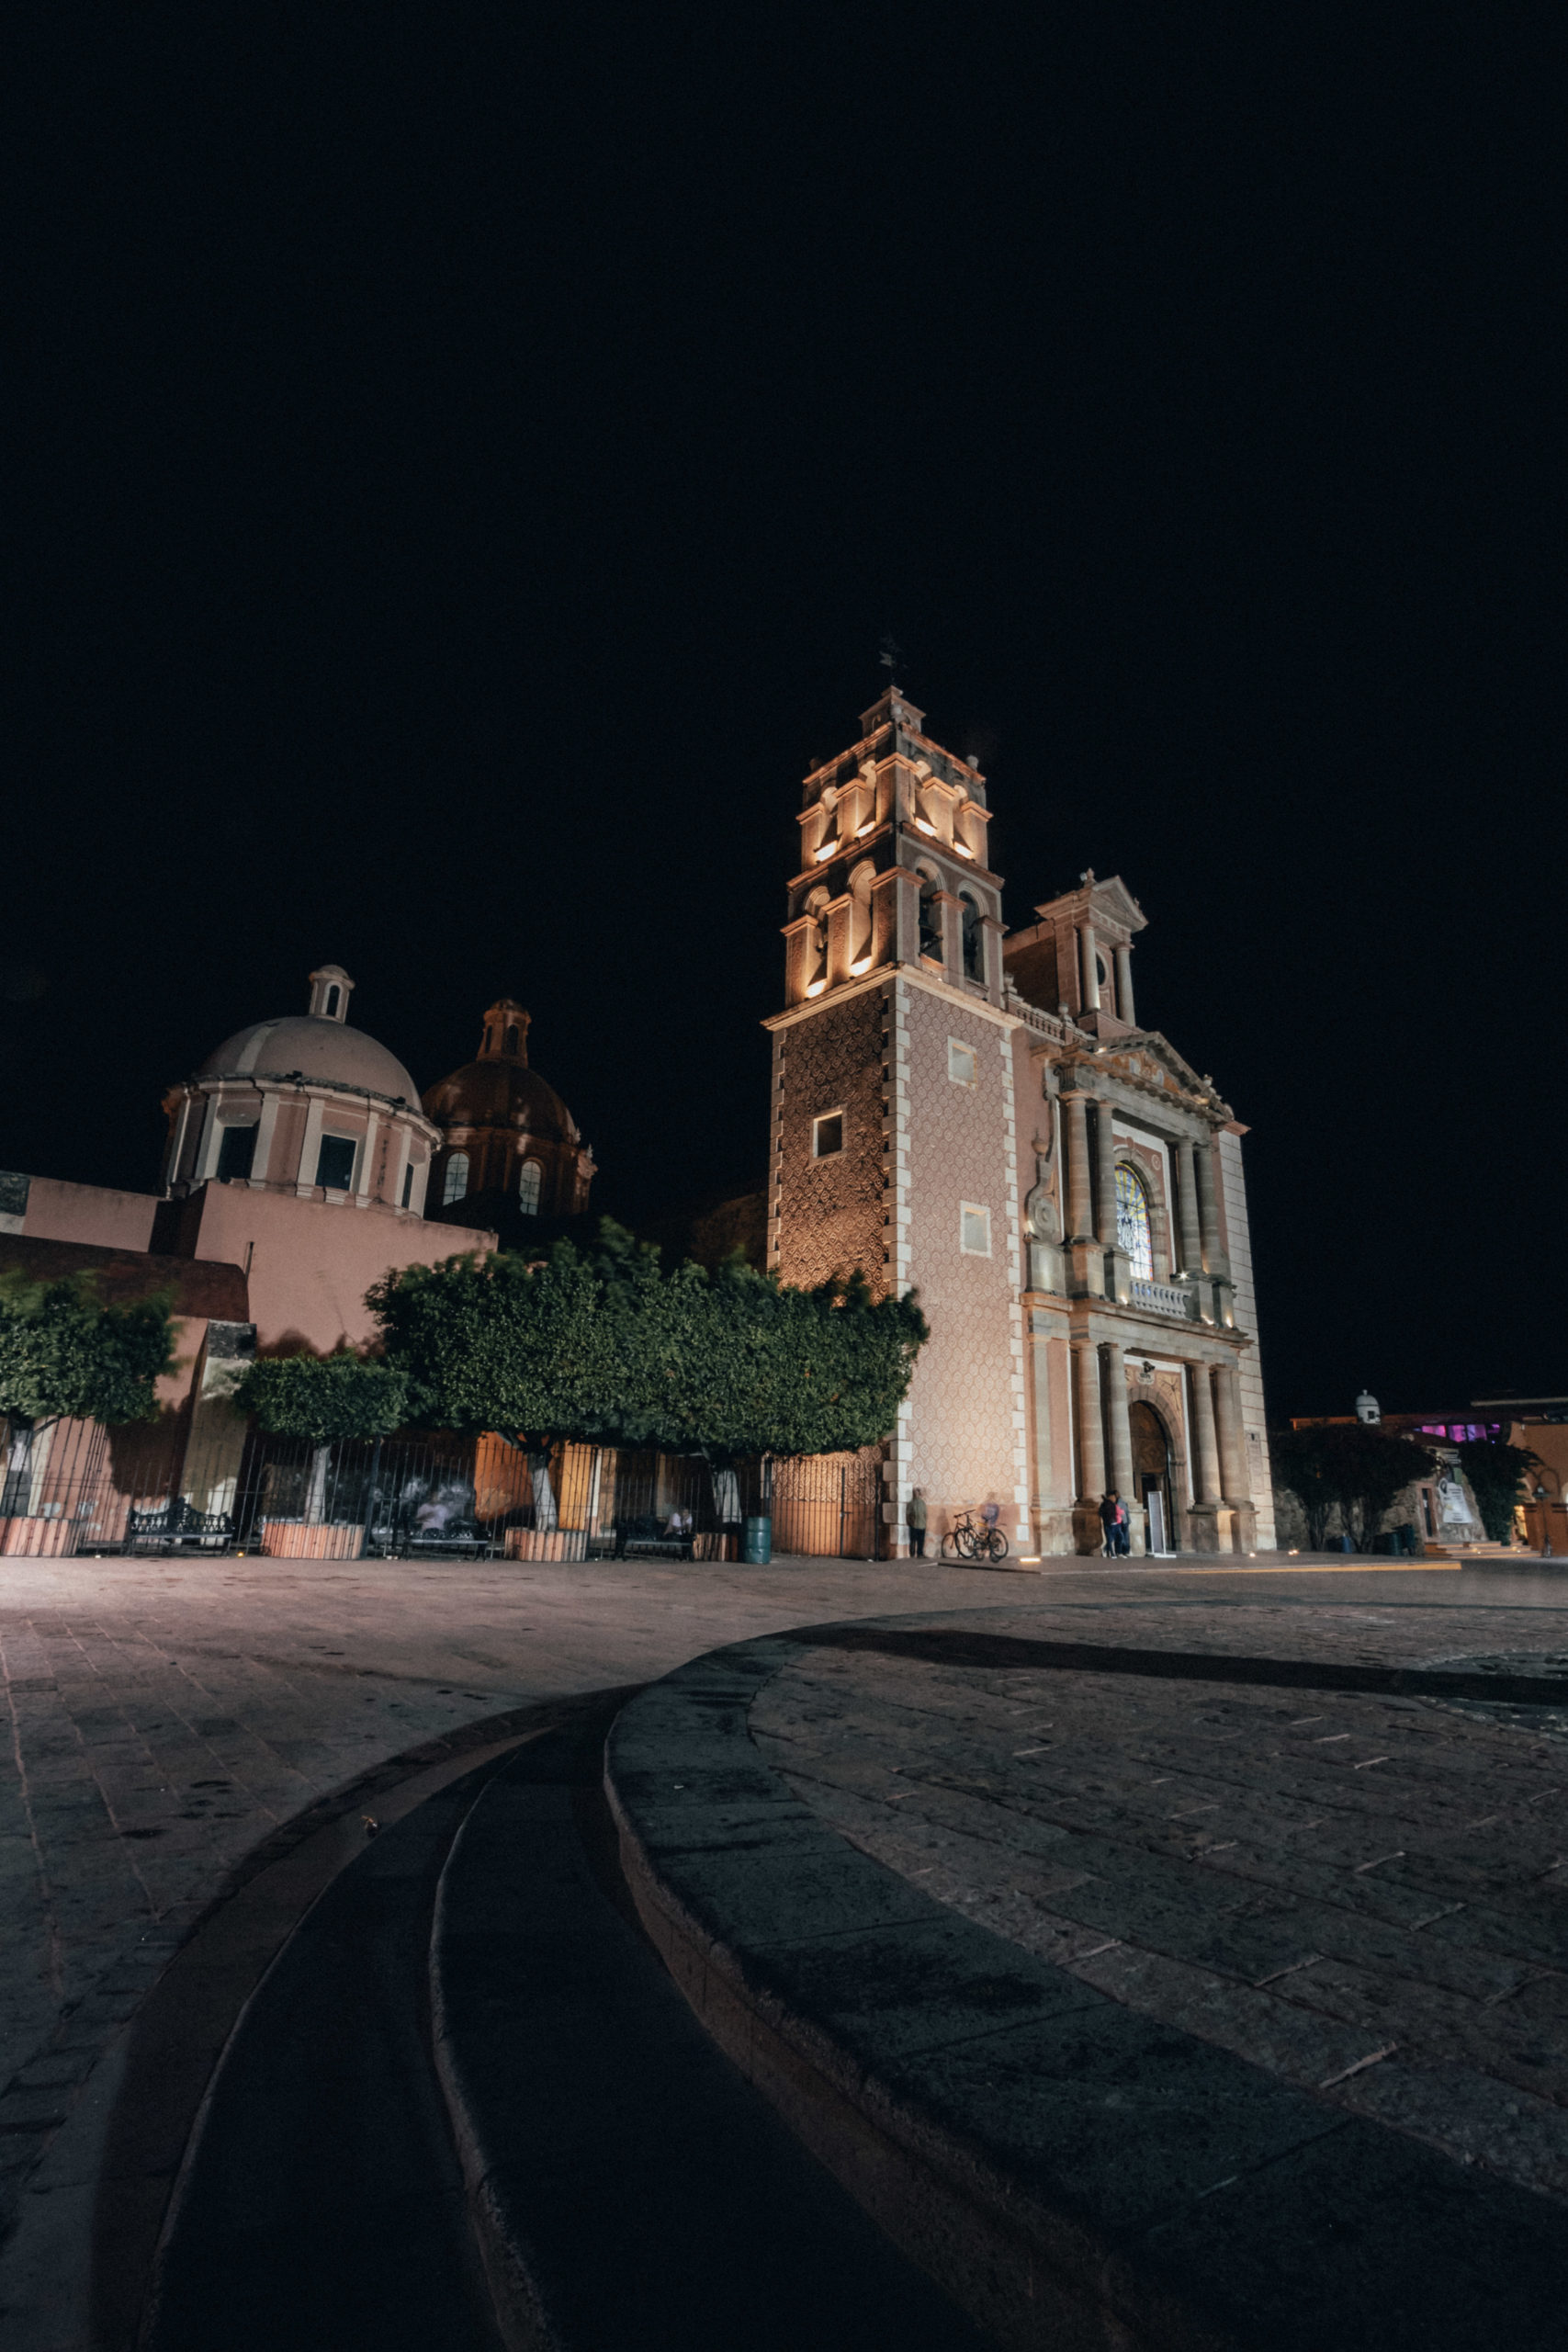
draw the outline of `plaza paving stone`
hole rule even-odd
[[[1129,2007],[1219,2045],[1340,2109],[1397,2128],[1540,2193],[1568,2199],[1568,1746],[1561,1711],[1203,1679],[1200,1657],[1185,1680],[1058,1668],[998,1669],[955,1661],[813,1646],[765,1685],[751,1711],[751,1736],[795,1792],[854,1844],[928,1893]],[[1506,1659],[1516,1672],[1561,1673],[1560,1626],[1550,1605],[1531,1623],[1540,1646],[1521,1640],[1520,1616],[1498,1607],[1280,1605],[1161,1606],[1150,1591],[1135,1608],[1039,1606],[931,1621],[934,1629],[1061,1638],[1133,1645],[1341,1666],[1425,1666],[1461,1657]]]
[[[1486,1653],[1538,1657],[1563,1638],[1568,1580],[1505,1567],[1458,1574],[1067,1564],[1030,1578],[920,1565],[780,1560],[771,1567],[641,1562],[604,1565],[8,1559],[0,1565],[0,1650],[7,1717],[0,1760],[0,2226],[174,1951],[269,1839],[389,1759],[533,1702],[645,1681],[721,1643],[849,1618],[964,1619],[1054,1638],[1366,1663]],[[1454,2143],[1517,2178],[1562,2193],[1562,1945],[1540,1895],[1568,1846],[1552,1836],[1568,1750],[1525,1729],[1427,1707],[1079,1676],[1064,1715],[1066,1677],[1035,1678],[1051,1708],[1015,1674],[957,1674],[817,1652],[781,1679],[757,1717],[764,1741],[854,1841],[1125,2001],[1254,2055],[1269,2041],[1292,2081],[1344,2077],[1325,2097]],[[912,1798],[884,1784],[918,1754]],[[1289,1718],[1333,1712],[1315,1735]]]

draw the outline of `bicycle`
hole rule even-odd
[[[1009,1555],[1008,1540],[998,1526],[975,1523],[973,1513],[965,1512],[959,1517],[942,1537],[942,1556],[970,1561],[983,1558],[998,1563]]]

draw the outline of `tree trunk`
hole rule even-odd
[[[312,1525],[322,1524],[326,1516],[326,1492],[332,1448],[328,1443],[316,1445],[312,1449],[305,1510],[306,1522]]]

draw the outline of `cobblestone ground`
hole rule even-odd
[[[1418,2136],[1541,2193],[1568,2195],[1568,1709],[1359,1695],[1201,1679],[1155,1680],[1118,1672],[983,1668],[827,1649],[807,1651],[759,1695],[752,1733],[795,1789],[856,1844],[930,1893],[1131,2007],[1179,2026],[1344,2108]],[[1335,1606],[1326,1582],[1259,1603],[1260,1578],[1229,1600],[1172,1607],[1168,1583],[1117,1604],[1042,1591],[1039,1606],[930,1622],[1028,1637],[1359,1666],[1472,1659],[1531,1676],[1568,1675],[1568,1585],[1468,1574],[1436,1599],[1426,1577]]]
[[[248,1855],[282,1826],[377,1765],[456,1729],[535,1701],[649,1679],[719,1643],[790,1624],[973,1598],[976,1574],[829,1561],[779,1562],[768,1570],[698,1564],[316,1564],[309,1572],[262,1560],[6,1560],[0,1562],[0,1656],[6,1714],[0,1744],[0,2235],[25,2182],[75,2103],[102,2052],[201,1914]]]
[[[196,1920],[265,1839],[369,1770],[424,1743],[533,1702],[648,1679],[720,1643],[793,1626],[902,1611],[973,1611],[1059,1635],[1314,1655],[1323,1642],[1359,1657],[1547,1647],[1562,1590],[1547,1574],[1282,1573],[1082,1566],[1026,1579],[939,1567],[798,1560],[760,1569],[698,1564],[288,1564],[281,1561],[5,1561],[0,1564],[0,1648],[7,1714],[0,1745],[0,2225],[118,2031]],[[1012,1896],[1044,1831],[1144,1850],[1124,1832],[970,1792],[967,1812],[930,1811],[923,1832],[953,1844],[907,1860],[1013,1931],[1077,1933],[1075,1965],[1132,1972],[1135,1956],[1179,1970],[1193,2001],[1213,1977],[1216,2001],[1246,1984],[1201,1950],[1101,1924],[1043,1881]],[[823,1804],[849,1806],[856,1837],[920,1835],[872,1791],[912,1738],[986,1739],[1039,1711],[1009,1678],[957,1682],[938,1705],[935,1681],[894,1678],[843,1754],[883,1755],[870,1780],[812,1782]],[[1497,1974],[1433,1981],[1434,2016],[1545,2016],[1557,1989],[1552,1952],[1484,1948]],[[1461,1781],[1490,1756],[1532,1758],[1531,1742],[1454,1717],[1423,1752]],[[1465,2096],[1488,2100],[1500,2082],[1518,2102],[1514,2139],[1530,2139],[1550,2097],[1540,2067],[1524,2080],[1472,2064]],[[1292,2021],[1348,2028],[1342,2045],[1359,2058],[1372,2045],[1336,2014],[1271,1987],[1252,1998]],[[1008,1749],[956,1767],[1025,1792],[1032,1763]],[[1361,1852],[1340,1873],[1368,1890],[1359,1915],[1377,1918],[1393,1864],[1357,1875]],[[1369,1968],[1336,1945],[1307,1971],[1326,2005],[1336,1966]],[[1499,1820],[1479,1833],[1478,1864],[1515,1850]],[[1456,1804],[1477,1819],[1504,1806],[1489,1780]],[[1107,1703],[1175,1704],[1181,1695],[1113,1687]],[[826,1664],[822,1708],[860,1704]],[[1469,1929],[1416,1930],[1398,1914],[1393,1924],[1458,1951]],[[1545,1801],[1527,1813],[1534,1838],[1552,1817]],[[1200,1815],[1212,1849],[1233,1834]]]

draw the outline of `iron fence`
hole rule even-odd
[[[423,1432],[319,1444],[267,1436],[230,1419],[190,1429],[181,1421],[111,1432],[88,1422],[0,1423],[0,1552],[10,1554],[243,1552],[319,1558],[460,1556],[578,1559],[645,1555],[738,1559],[748,1518],[771,1514],[774,1551],[871,1557],[879,1548],[881,1476],[876,1453],[729,1464],[649,1450],[564,1444],[532,1449],[498,1436]]]

